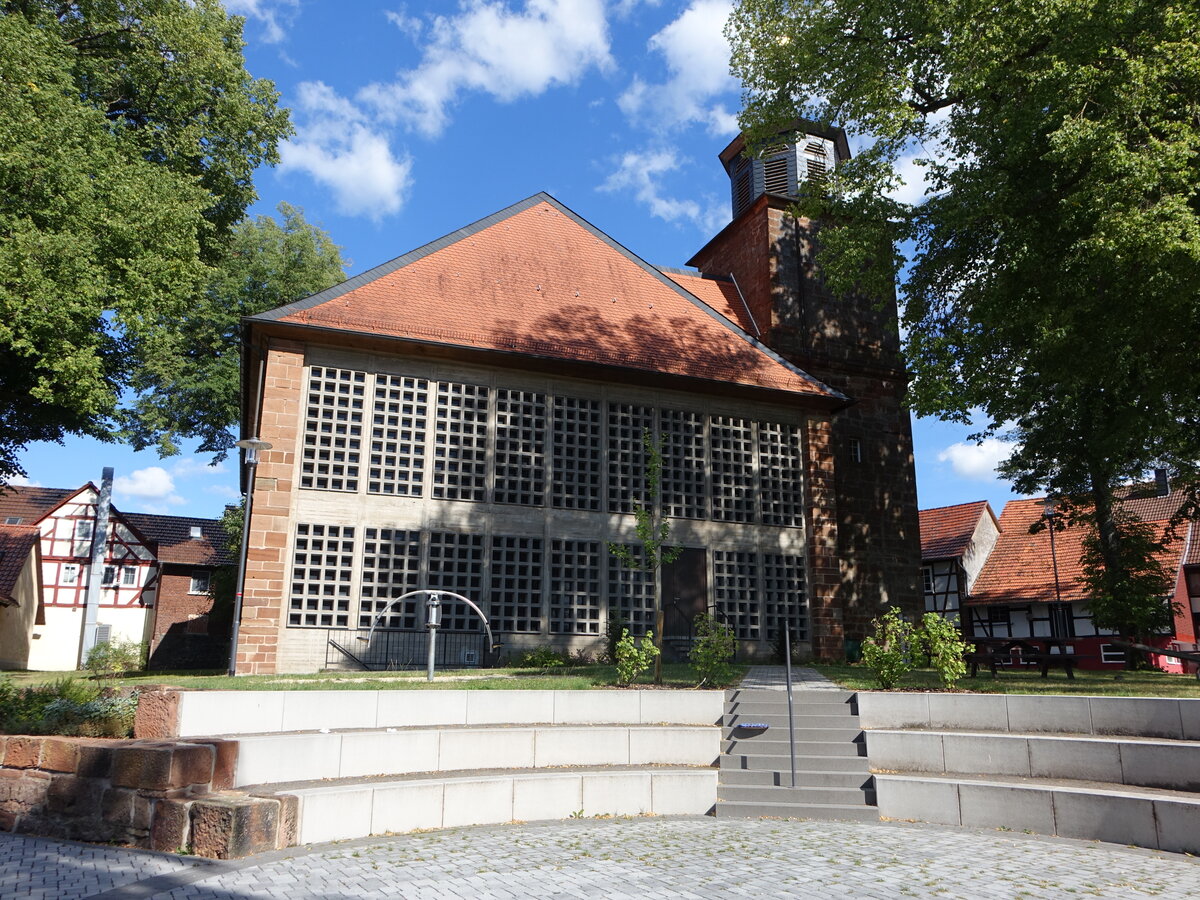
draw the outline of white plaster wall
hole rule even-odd
[[[64,671],[77,669],[84,611],[82,607],[61,608],[45,607],[46,625],[34,626],[28,665],[31,670]],[[145,641],[151,610],[139,608],[100,608],[97,623],[112,625],[111,638],[140,642]]]
[[[28,665],[32,631],[37,612],[39,583],[37,576],[37,555],[32,553],[20,575],[14,593],[17,605],[0,608],[0,669],[25,669]]]
[[[974,583],[998,539],[999,528],[993,516],[985,509],[977,524],[966,551],[961,559],[966,576],[965,590],[969,596]]]

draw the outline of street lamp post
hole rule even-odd
[[[244,462],[248,470],[245,495],[243,525],[241,541],[237,582],[232,621],[230,653],[228,667],[228,674],[233,677],[236,673],[237,649],[245,583],[249,536],[256,468],[259,461],[259,452],[271,449],[273,445],[257,438],[250,438],[237,442],[236,446],[246,451]]]
[[[1064,636],[1057,633],[1061,630],[1059,619],[1062,615],[1060,578],[1057,560],[1055,538],[1055,520],[1059,514],[1053,497],[1047,497],[1044,508],[1043,517],[1046,521],[1049,530],[1056,601],[1056,605],[1053,613],[1050,618],[1051,628],[1051,637],[1059,637]]]

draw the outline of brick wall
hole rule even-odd
[[[898,605],[914,615],[921,609],[919,528],[910,416],[902,401],[908,380],[900,362],[895,298],[834,297],[823,284],[814,265],[816,230],[810,222],[789,216],[786,199],[763,195],[690,261],[703,272],[718,276],[733,274],[763,333],[763,340],[797,366],[854,401],[827,421],[810,424],[807,452],[812,521],[810,539],[813,586],[813,651],[825,659],[842,654],[844,638],[863,638],[871,620],[885,606]],[[856,441],[862,461],[852,459]]]
[[[304,346],[297,342],[271,339],[266,351],[265,388],[258,436],[274,446],[261,456],[253,492],[253,506],[247,555],[246,580],[237,653],[237,672],[242,675],[278,672],[278,644],[286,613],[285,587],[287,579],[285,552],[290,528],[289,517],[295,484],[296,458],[304,392]]]
[[[207,593],[191,594],[192,574],[198,570],[212,571],[205,567],[167,564],[162,567],[156,600],[155,621],[150,648],[149,667],[158,669],[171,668],[216,668],[225,664],[228,651],[228,635],[209,635],[208,615],[213,605],[213,598]]]

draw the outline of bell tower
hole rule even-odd
[[[902,401],[908,379],[901,359],[895,297],[834,296],[824,284],[814,264],[820,223],[792,215],[792,206],[802,187],[821,183],[850,154],[844,131],[798,120],[766,147],[748,150],[741,135],[719,154],[731,183],[732,221],[687,263],[709,276],[733,278],[765,343],[816,378],[851,398],[848,405],[822,421],[811,420],[808,435],[809,548],[814,650],[822,658],[836,658],[846,652],[845,640],[858,641],[867,634],[870,620],[888,606],[897,605],[914,614],[921,610],[919,529],[910,417]]]

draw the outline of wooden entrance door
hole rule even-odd
[[[684,548],[678,558],[672,563],[663,567],[662,573],[664,616],[664,639],[692,637],[694,617],[707,611],[708,603],[707,558],[706,550],[699,548]]]

